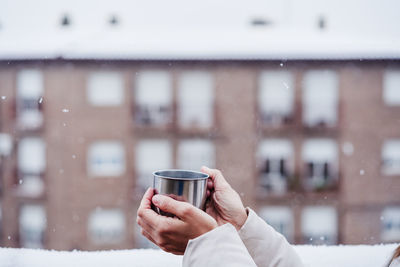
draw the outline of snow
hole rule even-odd
[[[354,147],[352,143],[350,142],[344,142],[342,146],[342,151],[345,155],[350,156],[352,155],[354,151]]]
[[[62,267],[110,266],[129,267],[150,267],[154,266],[175,267],[181,266],[182,257],[166,253],[160,250],[147,249],[109,251],[98,251],[94,252],[72,251],[73,252],[24,249],[0,248],[0,261],[3,267],[51,267],[55,266]],[[370,246],[366,245],[350,246],[293,246],[298,253],[307,267],[359,267],[383,267],[389,259],[397,245],[391,244],[389,245],[380,245]]]
[[[180,0],[173,0],[165,2],[116,0],[116,1],[40,0],[34,2],[19,0],[0,0],[0,20],[0,60],[23,59],[140,59],[297,59],[349,59],[372,58],[400,58],[400,35],[398,9],[400,4],[397,0],[369,1],[358,0],[346,1],[327,0],[281,1],[275,0],[246,2],[238,0],[226,1],[217,1],[207,0],[196,2]],[[250,23],[256,18],[271,21],[269,26],[255,26]],[[66,14],[71,20],[70,26],[62,27],[59,22]],[[112,16],[118,17],[119,24],[110,25],[109,21]],[[318,21],[322,18],[326,21],[324,30],[318,27]]]

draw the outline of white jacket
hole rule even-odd
[[[230,224],[226,224],[218,227],[211,231],[189,241],[183,259],[183,267],[202,267],[227,266],[240,267],[244,266],[273,267],[292,267],[303,266],[299,257],[292,247],[281,234],[277,232],[262,219],[252,210],[248,208],[248,217],[242,228],[238,231]]]
[[[396,258],[391,262],[389,267],[400,267],[400,257]]]

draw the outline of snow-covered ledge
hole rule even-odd
[[[0,266],[5,267],[86,267],[90,266],[103,267],[115,266],[122,267],[154,267],[158,266],[169,267],[177,267],[181,266],[182,257],[166,253],[160,250],[146,249],[92,252],[72,251],[73,252],[24,249],[4,248],[0,248]],[[295,248],[303,260],[306,266],[311,267],[383,267],[397,246],[395,243],[388,245],[382,245],[370,246],[366,245],[350,246],[295,246]]]

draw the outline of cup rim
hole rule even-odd
[[[159,170],[155,171],[152,173],[154,177],[156,177],[173,180],[189,180],[187,181],[196,180],[204,180],[209,178],[209,175],[205,173],[198,171],[189,170],[183,169],[161,169],[163,170]],[[171,171],[188,172],[197,174],[204,177],[198,177],[194,178],[186,177],[179,178],[166,176],[158,174],[156,173],[168,172],[166,171]]]

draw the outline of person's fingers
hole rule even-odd
[[[141,227],[146,228],[148,232],[149,231],[156,228],[157,225],[159,224],[163,217],[156,213],[151,207],[151,200],[154,194],[154,190],[150,187],[145,193],[142,199],[139,207],[137,213],[137,222]]]
[[[228,187],[230,186],[228,182],[225,179],[220,171],[216,169],[211,169],[205,166],[204,165],[201,169],[201,171],[209,175],[213,182],[213,185],[215,189],[221,188],[224,187]]]
[[[157,224],[152,221],[149,220],[150,217],[153,221],[154,220],[158,221],[158,218],[152,218],[151,215],[145,214],[145,212],[142,214],[138,215],[137,220],[138,225],[147,232],[150,233],[156,230]]]
[[[166,196],[158,194],[153,196],[152,200],[153,204],[162,210],[162,211],[167,212],[173,214],[182,219],[184,219],[195,214],[195,210],[196,208],[192,205],[186,202],[183,202],[175,200],[167,196]]]
[[[153,243],[157,245],[157,244],[150,234],[148,232],[142,228],[141,233],[143,236],[144,236]]]
[[[211,179],[208,179],[207,183],[207,187],[208,189],[212,189],[214,187],[213,182]]]
[[[206,196],[209,197],[210,197],[211,193],[211,191],[209,190],[206,191]]]
[[[154,188],[153,190],[150,186],[146,191],[142,199],[140,204],[139,209],[151,209],[151,198],[153,197],[154,193]]]

